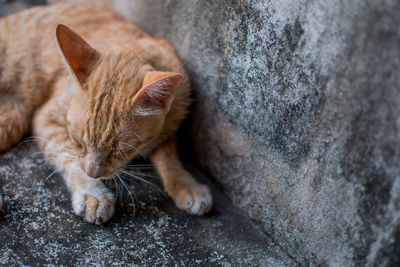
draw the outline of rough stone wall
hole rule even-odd
[[[357,265],[400,265],[400,259],[400,43],[400,2],[396,0],[340,1],[287,0],[265,1],[212,1],[180,0],[168,1],[146,0],[116,0],[110,2],[117,11],[150,33],[170,39],[175,45],[191,74],[196,100],[191,120],[191,128],[196,162],[217,181],[235,203],[247,211],[250,216],[262,224],[266,232],[297,261],[340,266]]]

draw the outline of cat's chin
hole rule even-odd
[[[116,174],[104,175],[97,178],[90,177],[93,179],[96,180],[98,179],[101,180],[107,180],[112,179],[116,177],[117,177],[118,173]]]
[[[112,179],[118,176],[121,172],[122,171],[115,171],[113,172],[108,172],[105,174],[101,176],[97,177],[92,177],[86,173],[87,177],[88,177],[94,180],[107,180]]]
[[[106,173],[106,174],[101,176],[97,178],[92,178],[94,179],[109,180],[114,178],[121,174],[121,172],[124,170],[122,169],[119,169],[115,170],[111,172],[111,171]]]

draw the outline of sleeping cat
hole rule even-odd
[[[161,176],[165,189],[179,208],[191,214],[201,215],[209,211],[212,205],[212,198],[208,187],[195,181],[183,167],[176,150],[176,131],[187,113],[190,102],[190,88],[188,76],[175,50],[167,40],[154,38],[145,33],[135,25],[120,18],[109,11],[94,7],[61,4],[43,7],[37,7],[0,19],[0,151],[5,151],[17,143],[26,132],[32,130],[42,152],[63,176],[72,197],[72,206],[75,213],[91,223],[102,224],[113,216],[115,199],[113,194],[100,180],[112,179],[123,171],[129,161],[139,154],[148,155]]]

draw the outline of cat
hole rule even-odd
[[[62,175],[71,195],[73,212],[91,223],[102,224],[111,218],[114,212],[115,197],[111,190],[103,184],[102,180],[112,179],[124,170],[128,162],[139,155],[147,155],[159,173],[166,191],[178,207],[190,214],[202,215],[212,208],[212,197],[208,186],[198,183],[183,167],[176,150],[176,131],[187,114],[191,103],[189,77],[172,44],[165,39],[151,37],[134,24],[124,20],[110,11],[93,6],[57,4],[50,6],[35,7],[0,19],[0,151],[6,151],[18,142],[25,133],[32,131],[40,149],[48,160]]]

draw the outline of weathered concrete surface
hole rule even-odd
[[[236,208],[220,193],[214,189],[213,193],[216,200],[215,207],[209,215],[201,217],[188,215],[178,210],[166,195],[143,183],[132,183],[131,187],[137,198],[136,212],[126,190],[121,194],[122,185],[118,191],[119,201],[115,215],[110,222],[103,226],[97,226],[85,222],[72,213],[69,195],[59,175],[50,176],[53,172],[33,144],[25,144],[0,157],[0,187],[4,198],[3,209],[0,218],[0,266],[41,266],[49,264],[74,266],[91,265],[101,266],[122,265],[158,266],[162,265],[173,266],[249,266],[285,266],[297,264],[276,247],[250,219]],[[203,178],[201,174],[193,170],[198,178]],[[157,180],[145,176],[141,176],[153,182]]]
[[[45,4],[46,0],[0,0],[0,17],[2,17],[19,11],[23,9],[28,8],[34,5],[36,5]]]
[[[168,1],[146,0],[113,0],[115,10],[133,20],[150,33],[170,39],[176,46],[190,72],[194,86],[196,102],[191,125],[196,161],[216,180],[235,203],[248,211],[251,216],[263,225],[265,231],[300,262],[342,266],[355,265],[400,265],[400,53],[400,4],[398,0],[376,1],[311,1],[278,0],[274,1],[208,1],[182,0]]]

